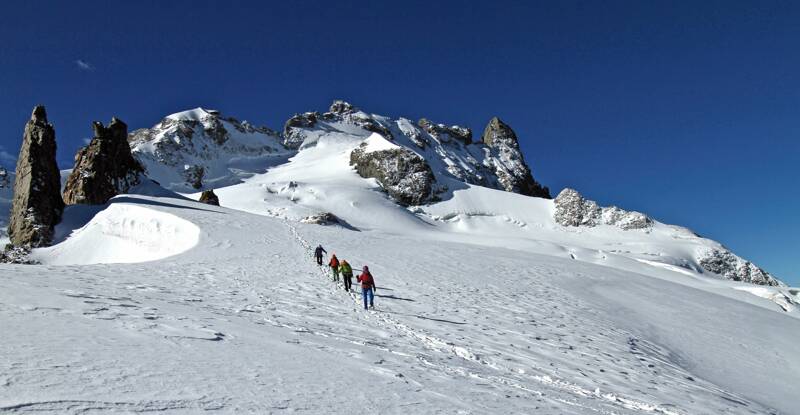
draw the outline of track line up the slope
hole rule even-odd
[[[490,368],[498,372],[503,372],[507,375],[488,375],[476,373],[466,368],[455,366],[451,364],[437,364],[427,359],[423,356],[416,356],[422,363],[456,375],[486,380],[493,383],[511,387],[540,396],[545,396],[544,392],[531,389],[525,386],[516,379],[507,377],[508,374],[519,376],[519,372],[482,359],[480,355],[463,346],[439,338],[419,329],[414,329],[382,312],[364,314],[365,319],[375,318],[381,326],[393,328],[396,332],[413,340],[421,342],[428,349],[437,352],[456,356],[466,361]],[[602,393],[598,390],[592,391],[575,384],[547,375],[532,375],[527,377],[541,384],[567,392],[574,396],[594,400],[631,410],[636,410],[667,415],[681,415],[681,413],[658,405],[627,398],[614,393]],[[300,235],[296,228],[287,219],[285,223],[290,233],[299,243],[311,259],[313,251],[311,244]],[[576,402],[559,399],[562,403],[575,405],[585,409],[603,413],[613,413],[600,408],[587,407]],[[330,276],[325,269],[320,267],[318,274],[327,280]],[[360,300],[355,293],[349,292],[349,297],[358,306]]]

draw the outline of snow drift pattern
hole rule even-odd
[[[197,226],[186,220],[173,215],[138,205],[122,203],[113,203],[100,212],[87,224],[73,233],[66,241],[48,248],[43,248],[34,252],[31,257],[45,264],[58,265],[67,265],[109,263],[130,263],[151,261],[172,256],[190,249],[198,243],[200,231]]]

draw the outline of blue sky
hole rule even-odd
[[[332,99],[343,98],[370,112],[462,124],[480,132],[491,117],[497,114],[515,129],[536,178],[556,191],[571,186],[599,202],[643,211],[663,221],[684,225],[723,244],[789,282],[799,285],[800,215],[800,2],[641,2],[474,2],[207,2],[196,0],[189,2],[4,2],[0,31],[0,164],[18,149],[23,126],[34,104],[44,103],[58,134],[60,162],[66,167],[91,130],[90,122],[118,116],[133,128],[150,126],[167,114],[200,105],[277,129],[295,112],[326,109]]]

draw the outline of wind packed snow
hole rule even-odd
[[[397,149],[401,147],[392,143],[385,138],[379,134],[373,133],[363,142],[367,145],[364,149],[365,153],[370,153],[378,151]]]
[[[417,414],[440,413],[485,414],[797,414],[797,385],[800,380],[798,289],[750,285],[703,272],[695,260],[698,251],[718,246],[682,228],[655,222],[645,229],[626,229],[601,223],[591,228],[562,226],[554,221],[554,202],[454,181],[434,165],[439,183],[448,186],[436,204],[404,208],[390,200],[375,180],[360,178],[349,164],[349,153],[364,142],[379,149],[412,139],[398,132],[394,142],[350,125],[334,123],[304,132],[301,149],[263,171],[237,176],[240,183],[215,189],[222,207],[204,205],[151,185],[134,195],[119,196],[103,207],[68,207],[55,246],[33,252],[43,266],[0,265],[0,320],[5,334],[0,351],[0,413],[199,413],[275,413],[279,412]],[[346,294],[310,256],[317,243],[359,269],[368,264],[378,286],[375,311],[363,311],[359,292]],[[319,225],[300,222],[327,211],[335,215],[341,224]]]
[[[168,115],[166,118],[178,121],[183,121],[192,120],[199,121],[206,117],[212,116],[216,111],[211,110],[211,111],[199,107],[193,109],[180,112]]]
[[[55,246],[37,250],[33,258],[45,264],[56,265],[73,265],[107,263],[126,263],[151,261],[168,257],[186,251],[197,244],[200,234],[200,229],[192,223],[175,215],[143,207],[138,204],[120,203],[112,203],[109,207],[96,214],[88,224],[77,230],[64,242]]]

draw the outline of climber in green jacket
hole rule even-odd
[[[350,291],[352,286],[353,271],[350,265],[346,260],[342,260],[339,266],[339,271],[343,278],[344,285],[345,291]]]

